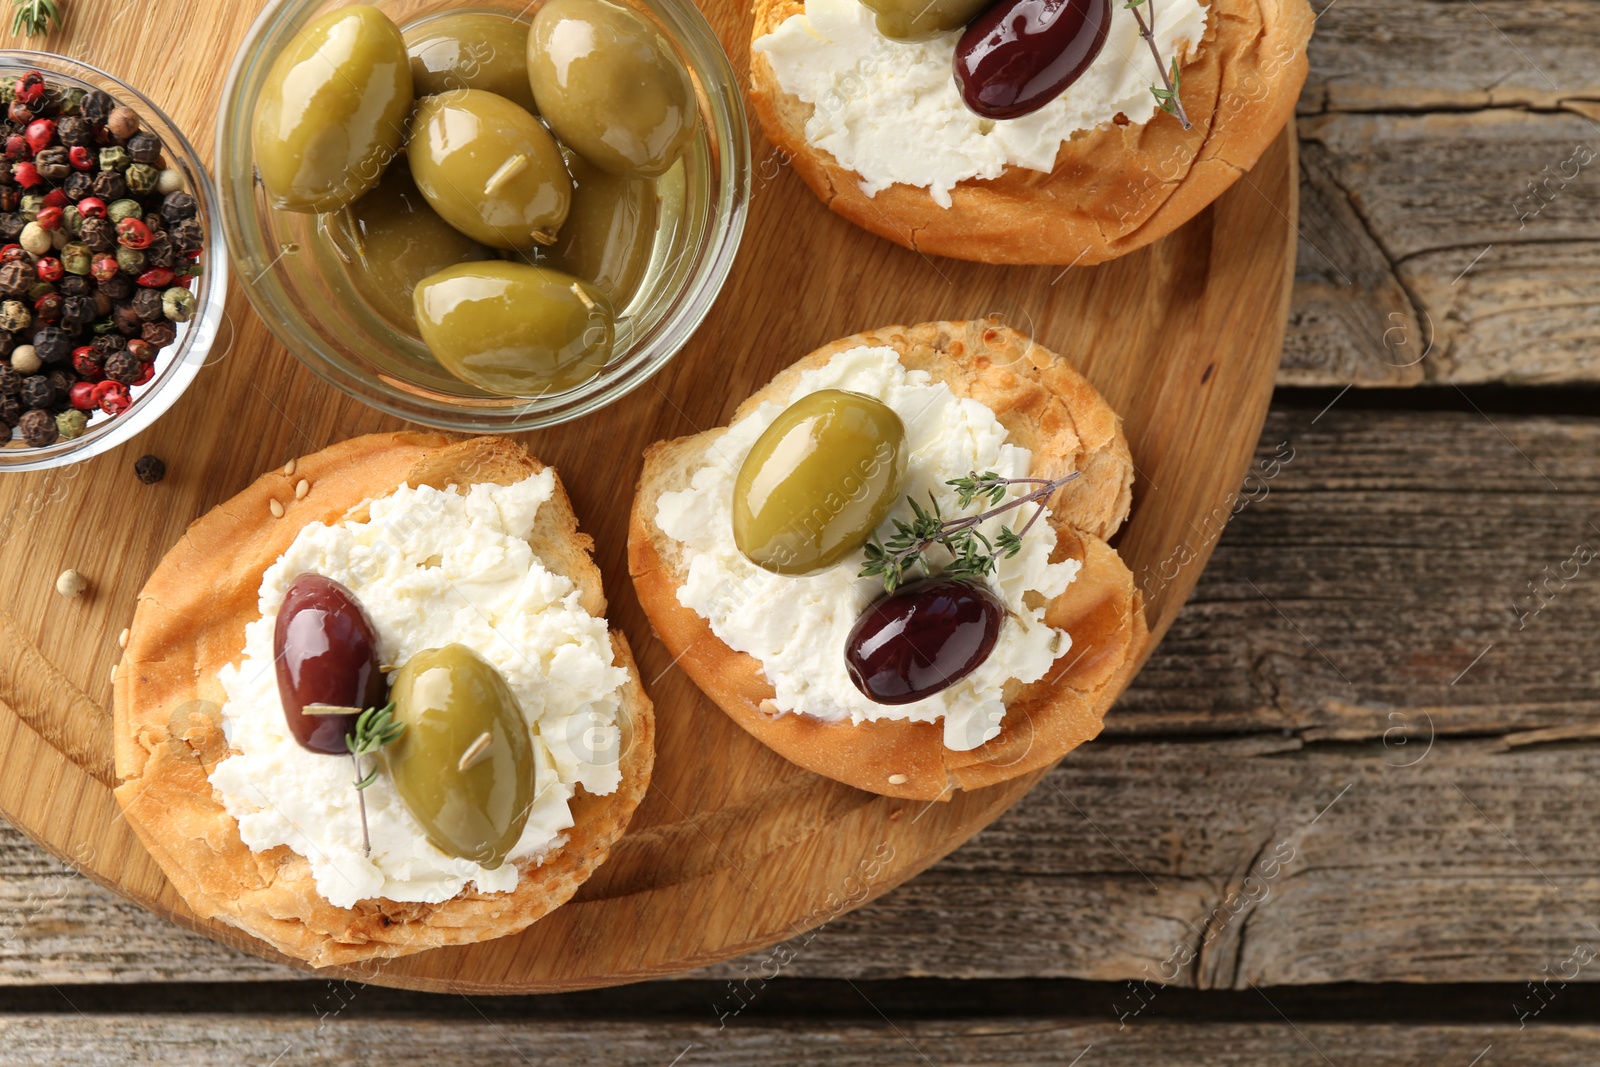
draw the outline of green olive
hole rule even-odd
[[[407,114],[413,103],[412,74],[399,28],[373,6],[357,4],[334,10],[308,23],[276,58],[259,97],[253,123],[253,148],[259,174],[271,203],[279,209],[301,212],[327,212],[356,200],[375,185],[405,139]]]
[[[459,231],[486,245],[506,249],[525,249],[552,242],[569,211],[572,185],[556,141],[537,119],[509,100],[483,90],[461,89],[422,99],[414,116],[407,156],[414,181],[435,211]]]
[[[540,396],[572,388],[595,376],[609,359],[614,337],[613,305],[597,288],[556,270],[512,262],[463,263],[432,275],[416,286],[413,310],[422,338],[440,364],[456,377],[492,393],[520,397]]]
[[[412,28],[404,34],[417,96],[426,96],[462,88],[481,89],[501,95],[529,111],[536,110],[526,67],[528,23],[503,15],[483,13],[464,13],[442,16]]]
[[[382,751],[397,795],[423,827],[428,840],[442,851],[491,869],[499,867],[521,836],[536,790],[534,753],[526,717],[502,676],[466,646],[452,644],[414,654],[395,674],[390,692],[396,722],[406,726],[400,737]]]
[[[835,563],[865,543],[885,518],[901,492],[907,463],[904,426],[898,415],[881,401],[862,394],[839,390],[823,390],[803,396],[782,412],[753,445],[736,476],[732,502],[734,542],[743,554],[760,567],[782,574],[806,574]]]
[[[996,0],[862,0],[863,4],[875,13],[878,32],[891,39],[907,41],[923,40],[963,27],[992,5]]]
[[[432,210],[415,186],[404,163],[391,165],[378,186],[346,209],[333,236],[355,263],[352,271],[362,292],[386,317],[409,330],[413,323],[413,291],[424,278],[458,263],[491,259],[494,252],[455,230]]]
[[[628,8],[602,0],[548,0],[534,18],[528,42],[528,73],[541,114],[561,141],[596,166],[611,173],[651,177],[662,175],[677,160],[695,133],[698,114],[694,89],[687,70],[663,35],[646,19]]]
[[[657,235],[660,199],[653,179],[608,174],[574,155],[567,161],[575,182],[571,211],[555,245],[549,249],[549,265],[593,283],[617,305],[624,305],[635,291],[649,263]]]

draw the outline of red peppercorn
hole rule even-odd
[[[141,362],[151,362],[156,357],[157,351],[154,346],[140,338],[134,338],[127,341],[126,346],[128,352]]]
[[[139,377],[135,379],[134,386],[140,386],[145,385],[154,377],[156,368],[154,362],[143,363]]]
[[[98,282],[106,282],[113,278],[120,272],[120,268],[115,257],[108,255],[102,255],[94,258],[91,263],[91,276]]]
[[[36,119],[26,127],[25,136],[29,147],[36,154],[51,146],[56,132],[56,122],[50,119]]]
[[[71,359],[74,371],[81,377],[92,383],[101,380],[103,376],[103,357],[91,346],[80,346],[74,350]]]
[[[63,209],[68,205],[70,201],[65,192],[60,189],[52,189],[50,192],[46,193],[44,198],[45,206],[54,208]]]
[[[174,278],[174,272],[169,268],[152,268],[137,276],[136,282],[139,286],[149,288],[166,288],[170,286]]]
[[[59,321],[64,311],[64,297],[55,292],[49,292],[36,299],[34,307],[34,318],[36,322],[55,323]]]
[[[81,411],[91,411],[98,405],[94,395],[95,383],[91,381],[80,381],[72,385],[69,392],[69,397],[72,407]]]
[[[13,169],[13,176],[19,184],[25,188],[33,188],[44,182],[33,162],[18,162]]]
[[[175,276],[172,283],[175,286],[192,290],[194,276],[190,275],[183,275],[181,276]]]
[[[80,171],[90,171],[95,169],[96,162],[85,146],[78,145],[70,147],[68,153],[69,161],[73,168]]]
[[[128,387],[118,382],[107,380],[94,385],[92,394],[95,404],[106,414],[114,416],[126,411],[132,402]]]
[[[36,220],[39,226],[45,230],[52,231],[59,229],[63,221],[63,210],[58,207],[47,206],[40,210]]]
[[[5,156],[8,161],[15,162],[31,159],[32,153],[24,136],[19,134],[7,136],[5,143]]]
[[[77,206],[81,215],[86,218],[106,218],[106,206],[103,200],[97,197],[85,197],[78,202]]]
[[[143,249],[149,247],[153,239],[153,235],[147,225],[137,218],[129,217],[117,223],[116,232],[120,244],[124,247],[136,249]]]
[[[40,259],[36,266],[37,274],[41,280],[49,282],[59,281],[65,273],[62,262],[56,257],[45,257]]]
[[[43,98],[45,91],[44,75],[38,71],[29,71],[18,80],[15,90],[15,98],[23,103],[31,106]]]
[[[32,258],[19,244],[12,243],[0,248],[0,264],[4,264],[19,260],[28,261]]]

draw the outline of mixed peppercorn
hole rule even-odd
[[[154,378],[157,353],[176,341],[178,326],[195,315],[194,279],[200,274],[204,237],[195,197],[185,190],[182,174],[168,166],[160,138],[142,129],[139,114],[100,91],[47,83],[39,71],[0,79],[0,143],[5,147],[0,162],[0,446],[11,439],[15,428],[26,446],[41,447],[84,434],[91,419],[117,417],[133,404],[133,390]]]

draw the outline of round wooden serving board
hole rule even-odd
[[[1147,593],[1153,647],[1193,587],[1219,521],[1248,466],[1265,414],[1282,343],[1293,263],[1297,185],[1293,137],[1286,133],[1233,189],[1185,228],[1154,246],[1102,267],[1005,269],[927,258],[856,230],[824,208],[754,130],[757,170],[749,226],[732,277],[709,319],[674,364],[622,402],[588,419],[524,437],[529,449],[561,471],[605,575],[611,620],[631,638],[660,720],[655,780],[626,837],[574,901],[516,937],[353,969],[348,976],[395,986],[469,992],[565,991],[678,972],[791,938],[917,874],[996,818],[1034,785],[1040,774],[931,805],[875,797],[798,770],[747,736],[696,690],[652,636],[628,581],[625,546],[629,502],[646,444],[725,423],[738,402],[787,364],[829,340],[880,325],[996,315],[1078,364],[1124,417],[1138,472],[1133,513],[1118,546]],[[235,289],[223,338],[202,376],[163,421],[130,446],[70,469],[0,478],[0,812],[89,877],[184,925],[266,957],[274,953],[236,930],[196,919],[122,821],[113,794],[109,675],[141,584],[189,523],[265,471],[345,437],[399,426],[318,381],[274,341]],[[261,0],[68,0],[65,24],[45,45],[120,75],[163,105],[209,159],[225,72]],[[709,0],[708,15],[742,73],[750,21],[742,0]],[[167,480],[147,488],[134,478],[133,461],[148,451],[167,461]],[[55,576],[69,566],[89,577],[88,593],[71,601],[54,592]]]

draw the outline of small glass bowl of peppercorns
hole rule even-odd
[[[74,463],[117,446],[147,428],[178,399],[203,366],[223,319],[226,265],[209,176],[189,141],[160,108],[127,84],[82,62],[44,53],[0,50],[0,471],[37,469]]]

